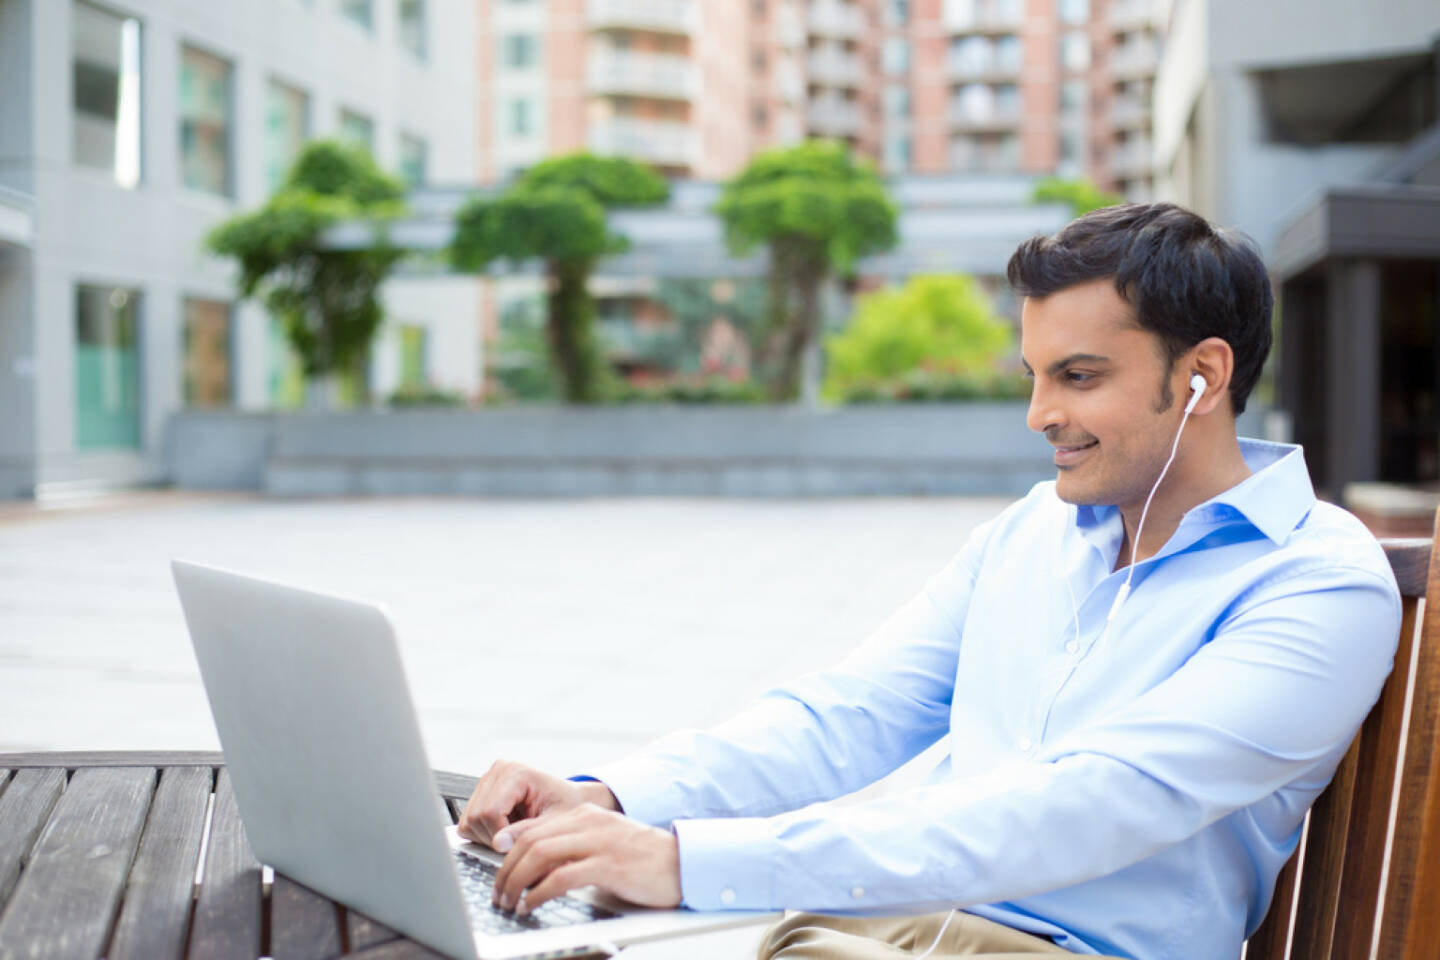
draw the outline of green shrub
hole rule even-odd
[[[1031,382],[1021,373],[955,373],[920,369],[893,378],[858,380],[848,385],[840,399],[842,403],[853,404],[989,401],[1025,400],[1030,396]]]
[[[458,392],[445,390],[427,383],[401,386],[388,397],[387,402],[390,407],[451,407],[464,406],[466,402],[464,396]]]
[[[973,279],[964,275],[921,275],[913,277],[902,287],[883,290],[861,297],[856,313],[848,328],[827,341],[827,370],[823,393],[830,400],[841,401],[862,385],[893,381],[919,370],[951,375],[986,376],[992,374],[1001,357],[1011,349],[1013,338],[1009,324],[995,314],[985,294]]]
[[[762,385],[748,380],[736,381],[721,377],[705,377],[692,379],[682,379],[642,385],[626,384],[618,388],[613,398],[617,404],[665,404],[698,405],[754,404],[765,403],[769,398],[768,393]]]

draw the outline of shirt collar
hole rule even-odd
[[[1185,518],[1218,520],[1232,510],[1240,514],[1263,535],[1278,545],[1282,543],[1310,511],[1316,501],[1301,446],[1242,438],[1238,440],[1240,450],[1251,475],[1233,487],[1188,511]],[[1119,510],[1113,506],[1078,505],[1074,519],[1082,532],[1104,525]]]

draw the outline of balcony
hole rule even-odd
[[[990,55],[980,56],[971,54],[962,56],[952,56],[946,61],[949,79],[964,81],[1017,81],[1021,72],[1021,65],[1018,57]]]
[[[592,29],[606,29],[613,28],[642,30],[691,36],[698,30],[698,7],[694,0],[587,0],[587,24]]]
[[[1023,5],[1015,0],[946,0],[943,13],[943,26],[947,33],[1014,33],[1019,31],[1023,22]]]
[[[1123,179],[1150,176],[1153,170],[1153,152],[1151,142],[1147,139],[1129,141],[1119,144],[1112,152],[1110,158],[1110,169],[1113,176]]]
[[[812,5],[808,12],[808,22],[809,32],[814,35],[842,39],[857,39],[865,35],[866,25],[862,11],[854,5],[829,0]]]
[[[968,104],[952,104],[949,113],[949,123],[952,130],[959,132],[978,132],[1011,131],[1020,124],[1021,112],[1018,105],[994,106],[983,108]]]
[[[1154,42],[1147,40],[1135,40],[1115,48],[1111,56],[1110,67],[1112,77],[1122,80],[1155,75],[1157,58]]]
[[[807,112],[807,123],[811,132],[820,136],[844,137],[858,135],[863,122],[861,111],[856,103],[848,101],[829,99],[818,99],[809,105]]]
[[[1121,33],[1153,29],[1155,19],[1153,5],[1149,0],[1120,0],[1109,7],[1108,19],[1112,32]]]
[[[594,52],[589,60],[588,85],[590,93],[597,95],[620,95],[683,100],[694,100],[698,90],[698,78],[694,65],[688,58],[671,54],[627,53],[602,49]]]
[[[997,145],[979,148],[966,144],[955,144],[950,151],[950,169],[955,172],[980,173],[1014,173],[1020,170],[1020,156],[1018,144],[1012,147]]]
[[[688,124],[628,117],[615,117],[608,120],[593,123],[589,131],[588,146],[594,153],[610,156],[622,156],[664,166],[693,166],[698,155],[696,134]]]
[[[1110,110],[1111,127],[1118,130],[1148,130],[1151,125],[1151,113],[1149,104],[1142,98],[1126,96],[1116,98],[1112,103]]]
[[[808,62],[808,74],[811,83],[831,86],[860,87],[864,82],[864,74],[860,58],[854,54],[832,49],[818,49],[810,54]]]

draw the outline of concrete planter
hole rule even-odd
[[[1016,494],[1055,474],[1048,445],[1025,427],[1025,403],[993,403],[869,406],[816,411],[792,407],[665,407],[446,409],[284,414],[182,413],[171,418],[165,444],[169,480],[181,488],[259,489],[280,496],[444,494],[544,496],[637,495],[766,496],[962,494]]]

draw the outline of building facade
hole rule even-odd
[[[476,163],[472,0],[253,0],[242,5],[158,0],[0,0],[0,190],[23,200],[33,224],[27,246],[0,243],[0,396],[7,400],[0,426],[0,495],[21,495],[76,483],[136,483],[157,477],[165,418],[176,408],[218,406],[258,409],[298,402],[296,365],[268,315],[254,303],[237,304],[233,267],[202,252],[203,237],[217,222],[263,203],[307,139],[339,136],[367,145],[381,166],[413,182],[473,180]],[[465,393],[479,386],[478,281],[456,278],[392,281],[383,292],[391,322],[376,350],[371,385],[379,394],[418,376]]]

